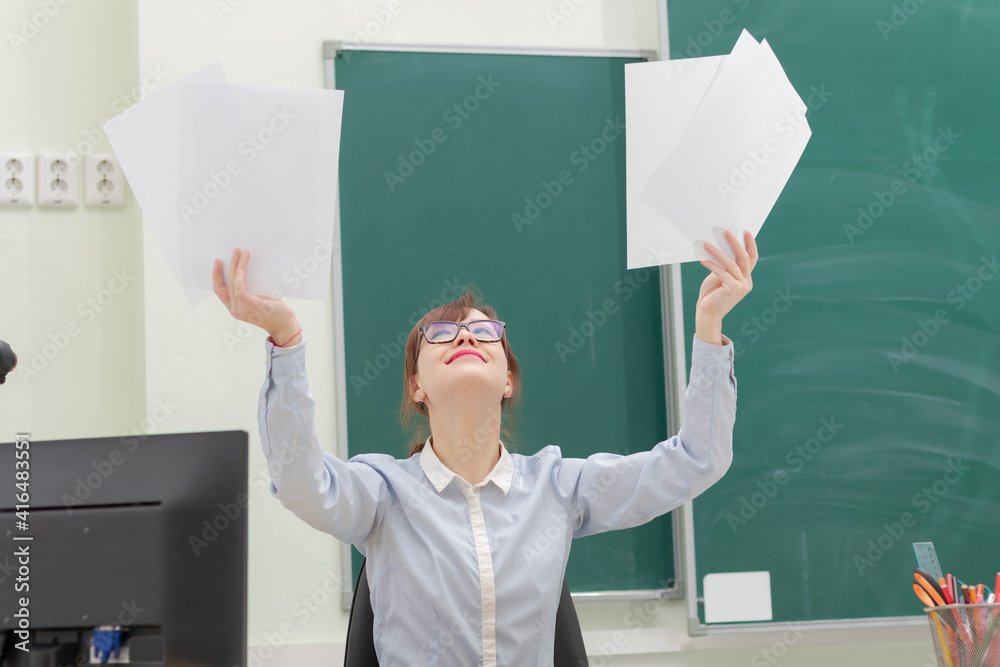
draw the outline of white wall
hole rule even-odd
[[[11,440],[16,431],[30,431],[35,439],[124,433],[136,428],[175,431],[242,429],[251,433],[249,629],[252,664],[298,665],[338,659],[348,622],[339,602],[340,562],[340,544],[297,520],[265,491],[266,473],[257,435],[256,400],[263,378],[263,333],[238,327],[216,300],[190,308],[130,197],[126,209],[101,213],[82,208],[66,212],[0,210],[0,336],[14,345],[24,363],[76,314],[77,304],[105,286],[113,268],[127,267],[136,279],[34,378],[11,375],[0,393],[0,439]],[[389,0],[345,2],[234,0],[140,0],[137,5],[116,0],[78,0],[67,5],[21,51],[0,43],[0,149],[40,151],[76,143],[109,112],[113,100],[137,86],[144,72],[161,72],[166,84],[218,59],[232,82],[323,87],[321,45],[324,40],[351,40]],[[930,644],[926,629],[877,633],[877,643],[858,643],[817,633],[689,640],[682,603],[578,603],[578,610],[597,665],[774,665],[762,651],[776,646],[781,665],[924,665]],[[655,0],[562,0],[566,19],[552,26],[547,11],[558,11],[559,0],[516,0],[490,3],[465,0],[397,0],[400,9],[374,38],[381,43],[648,49],[658,48]],[[332,305],[293,301],[307,336],[310,385],[320,407],[317,430],[328,451],[336,452]],[[0,33],[17,32],[23,18],[39,11],[38,0],[5,0],[0,7]],[[158,402],[174,406],[163,421],[151,420]],[[646,618],[643,630],[633,631],[625,619]],[[287,646],[266,661],[276,643]],[[309,598],[320,601],[310,609],[302,603]]]
[[[11,441],[16,430],[29,432],[33,439],[111,435],[143,427],[144,391],[142,318],[143,292],[141,242],[138,209],[131,200],[125,209],[0,209],[0,337],[12,345],[20,361],[0,392],[0,441]],[[0,151],[48,152],[91,151],[88,135],[101,142],[96,152],[111,152],[99,129],[99,121],[113,115],[112,107],[121,95],[129,96],[137,81],[136,11],[127,3],[54,3],[50,19],[34,1],[6,0],[0,10]],[[116,282],[108,289],[115,270],[124,270],[129,277],[123,288]],[[25,25],[25,19],[44,26]]]

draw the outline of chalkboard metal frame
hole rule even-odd
[[[686,589],[685,595],[687,606],[688,634],[693,637],[748,635],[770,636],[779,635],[788,628],[789,622],[762,622],[710,625],[701,623],[698,606],[703,601],[698,595],[694,526],[693,501],[689,501],[675,512],[675,548],[683,543],[683,556],[675,562],[684,570],[684,580],[692,583]],[[794,622],[794,626],[805,634],[814,633],[815,643],[838,641],[853,642],[888,641],[926,641],[926,616],[909,616],[807,621]],[[674,344],[673,356],[665,355],[665,359],[672,359],[676,365],[667,369],[667,391],[682,392],[686,384],[686,363],[681,266],[674,263],[661,272],[664,300],[675,305],[669,313],[664,305],[664,333],[665,345]],[[670,60],[667,0],[658,0],[659,26],[659,52],[664,55],[664,60]],[[678,415],[670,414],[668,419],[674,420]],[[887,630],[893,633],[891,637],[885,635]]]
[[[679,429],[680,400],[686,385],[681,291],[679,266],[669,266],[660,269],[661,305],[667,426],[671,433]],[[521,55],[643,58],[650,61],[658,60],[658,53],[649,50],[579,49],[413,45],[368,43],[362,44],[332,40],[323,42],[324,87],[335,90],[335,60],[343,50]],[[343,319],[344,306],[339,195],[334,222],[334,240],[332,256],[333,305],[336,373],[338,456],[344,460],[349,458],[347,419],[347,382]],[[671,513],[674,560],[674,586],[662,589],[578,592],[571,595],[578,600],[618,601],[683,599],[686,593],[684,560],[687,549],[681,544],[685,530],[682,514],[679,508]],[[342,571],[341,608],[346,612],[351,609],[354,582],[350,565],[352,557],[351,545],[343,543],[341,547]],[[679,327],[680,339],[673,333]],[[665,10],[661,14],[661,23],[665,18]]]
[[[330,88],[333,80],[333,62],[339,53],[345,50],[366,51],[395,52],[454,53],[463,54],[520,55],[599,57],[643,58],[651,61],[657,58],[656,52],[651,50],[579,49],[569,49],[530,47],[487,47],[444,45],[411,45],[368,43],[364,44],[347,42],[339,40],[332,40],[323,42],[323,54],[326,77],[326,87]]]

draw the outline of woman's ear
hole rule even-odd
[[[410,391],[411,399],[417,402],[420,402],[424,399],[425,395],[423,391],[419,386],[415,379],[411,383],[411,389]]]

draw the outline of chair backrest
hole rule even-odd
[[[366,559],[362,564],[355,587],[349,621],[345,651],[345,667],[378,667],[373,635],[374,615],[370,600],[370,592],[366,572]],[[578,618],[565,577],[561,597],[556,617],[554,652],[554,667],[587,667],[589,664]]]

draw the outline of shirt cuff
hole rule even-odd
[[[722,334],[723,345],[715,345],[701,340],[697,336],[693,336],[692,355],[691,365],[692,369],[697,368],[713,377],[723,373],[734,375],[734,346],[731,340]]]
[[[292,373],[305,369],[305,351],[306,344],[303,337],[296,345],[287,347],[277,347],[269,337],[265,341],[266,354],[270,361],[270,373],[274,375]]]

